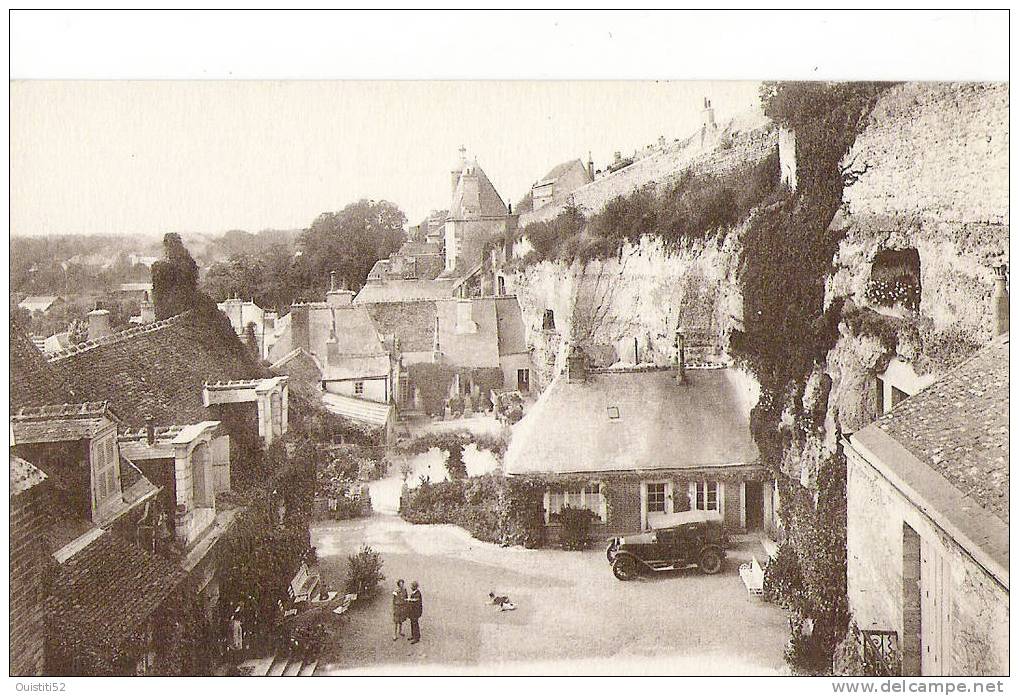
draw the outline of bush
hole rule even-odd
[[[480,540],[507,545],[522,545],[529,548],[539,547],[544,540],[544,512],[543,507],[544,485],[536,482],[494,474],[436,483],[426,482],[416,489],[405,489],[401,495],[400,516],[413,524],[454,524],[463,528]]]
[[[496,395],[495,411],[498,419],[502,422],[512,424],[517,422],[523,418],[523,399],[520,393],[516,391],[500,393]]]
[[[570,550],[582,550],[587,546],[590,527],[595,515],[591,510],[564,506],[557,517],[560,524],[560,542],[563,549]]]
[[[348,575],[346,580],[345,591],[349,594],[357,594],[359,599],[373,596],[377,590],[379,583],[386,578],[382,573],[383,561],[379,553],[364,543],[356,554],[348,556]]]

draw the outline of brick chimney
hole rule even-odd
[[[677,384],[686,384],[687,380],[685,370],[686,353],[685,338],[682,332],[677,329],[675,342],[676,352],[676,380]]]
[[[326,300],[330,308],[348,306],[352,304],[354,293],[346,288],[346,283],[344,282],[338,284],[336,271],[330,272],[330,288]]]
[[[567,357],[566,374],[568,383],[586,382],[587,370],[587,357],[579,346],[573,344]]]
[[[995,286],[992,295],[992,311],[994,319],[994,335],[998,336],[1009,332],[1009,298],[1007,272],[1007,265],[995,266]]]
[[[88,330],[87,332],[88,340],[95,340],[111,334],[110,321],[110,311],[103,309],[95,309],[88,314]]]

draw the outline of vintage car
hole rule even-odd
[[[680,569],[697,565],[704,574],[715,574],[722,570],[725,557],[726,538],[721,516],[714,512],[692,511],[666,515],[655,522],[655,528],[645,532],[611,539],[606,554],[614,575],[620,580],[630,580],[647,570],[659,571]]]

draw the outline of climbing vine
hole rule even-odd
[[[776,478],[783,503],[781,510],[787,545],[766,577],[771,594],[797,614],[789,662],[806,671],[829,672],[835,647],[847,631],[848,617],[845,582],[845,462],[839,454],[822,460],[817,467],[817,491],[811,492],[785,474],[785,463],[801,456],[821,432],[826,402],[809,410],[803,406],[807,379],[824,361],[837,340],[843,302],[836,302],[825,309],[825,285],[841,238],[828,227],[842,203],[843,190],[867,172],[867,163],[844,161],[885,83],[764,83],[761,96],[765,112],[774,122],[795,132],[798,187],[755,212],[744,236],[740,280],[744,302],[744,329],[733,333],[730,347],[736,358],[758,378],[762,395],[751,416],[751,428],[763,462]]]

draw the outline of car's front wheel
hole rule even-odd
[[[631,580],[637,577],[639,571],[636,560],[632,556],[626,555],[619,555],[614,561],[612,565],[612,571],[616,578],[623,581]]]
[[[716,574],[722,569],[723,563],[723,557],[720,551],[717,549],[708,548],[702,552],[699,559],[699,566],[701,571],[705,574]]]

